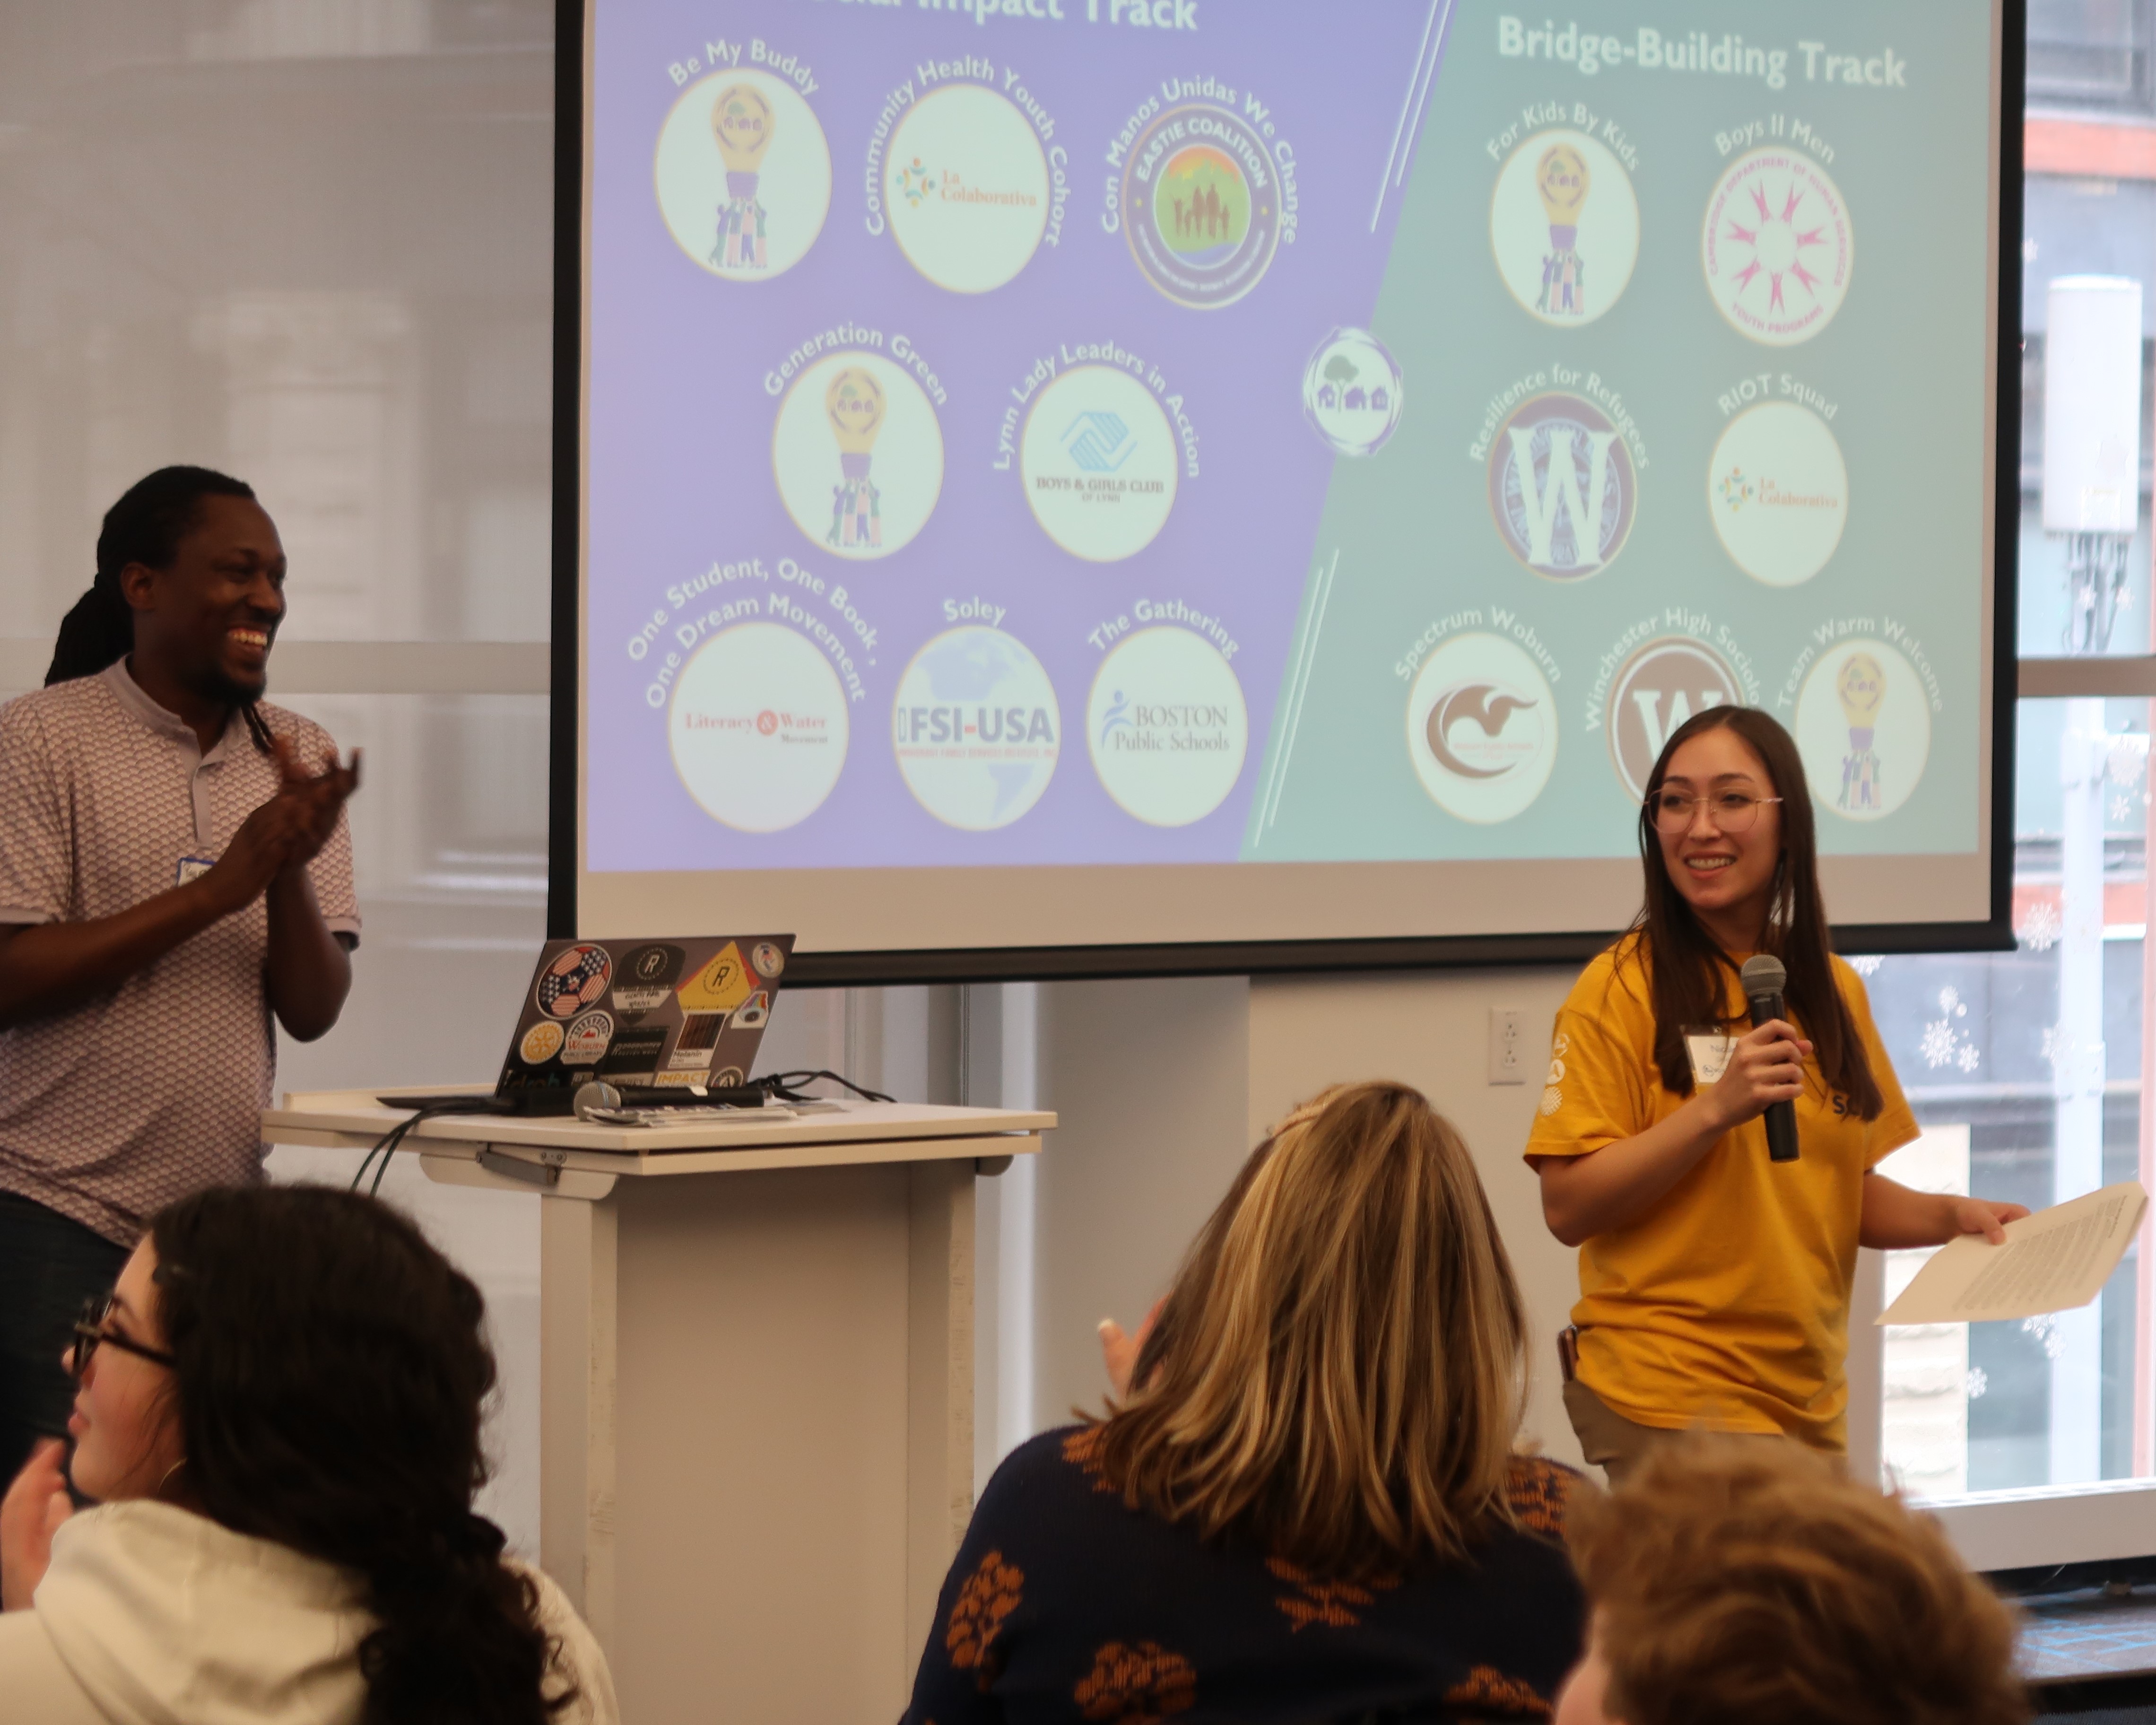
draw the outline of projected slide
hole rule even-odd
[[[1367,0],[1324,8],[1255,0],[597,0],[591,39],[584,416],[584,866],[593,873],[1493,861],[1628,857],[1645,773],[1671,726],[1716,702],[1765,707],[1799,738],[1830,855],[1974,855],[1984,807],[1991,52],[1980,11],[1860,3],[1601,5],[1532,13],[1506,0]]]

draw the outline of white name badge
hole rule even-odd
[[[1702,1029],[1686,1027],[1683,1034],[1697,1090],[1715,1085],[1727,1070],[1738,1038],[1720,1029]]]
[[[176,871],[176,885],[184,886],[208,874],[215,865],[215,859],[196,856],[183,856],[177,863]]]

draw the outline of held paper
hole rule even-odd
[[[1939,1249],[1877,1322],[1881,1326],[2013,1320],[2085,1306],[2102,1291],[2139,1224],[2148,1196],[2138,1181],[2128,1180],[2006,1224],[2006,1243],[1994,1247],[1980,1235],[1965,1235]]]

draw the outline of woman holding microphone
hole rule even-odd
[[[1789,1438],[1834,1455],[1846,1451],[1846,1333],[1857,1247],[1918,1248],[1975,1232],[1997,1241],[2023,1206],[1915,1192],[1871,1170],[1885,1155],[1918,1136],[1851,967],[1832,955],[1818,880],[1813,812],[1799,755],[1788,732],[1763,711],[1731,706],[1708,709],[1676,730],[1654,766],[1639,824],[1645,901],[1632,929],[1588,966],[1558,1014],[1548,1082],[1527,1147],[1552,1233],[1579,1250],[1582,1294],[1566,1337],[1564,1402],[1587,1458],[1618,1484],[1656,1442],[1690,1427]],[[1738,973],[1746,957],[1763,952],[1785,966],[1787,1015],[1752,1028]],[[1776,1102],[1794,1104],[1800,1156],[1770,1163],[1761,1116]]]

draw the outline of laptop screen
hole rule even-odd
[[[548,942],[539,957],[497,1084],[496,1094],[575,1088],[595,1078],[619,1086],[722,1086],[746,1082],[795,938],[786,934],[653,939],[567,939]]]

